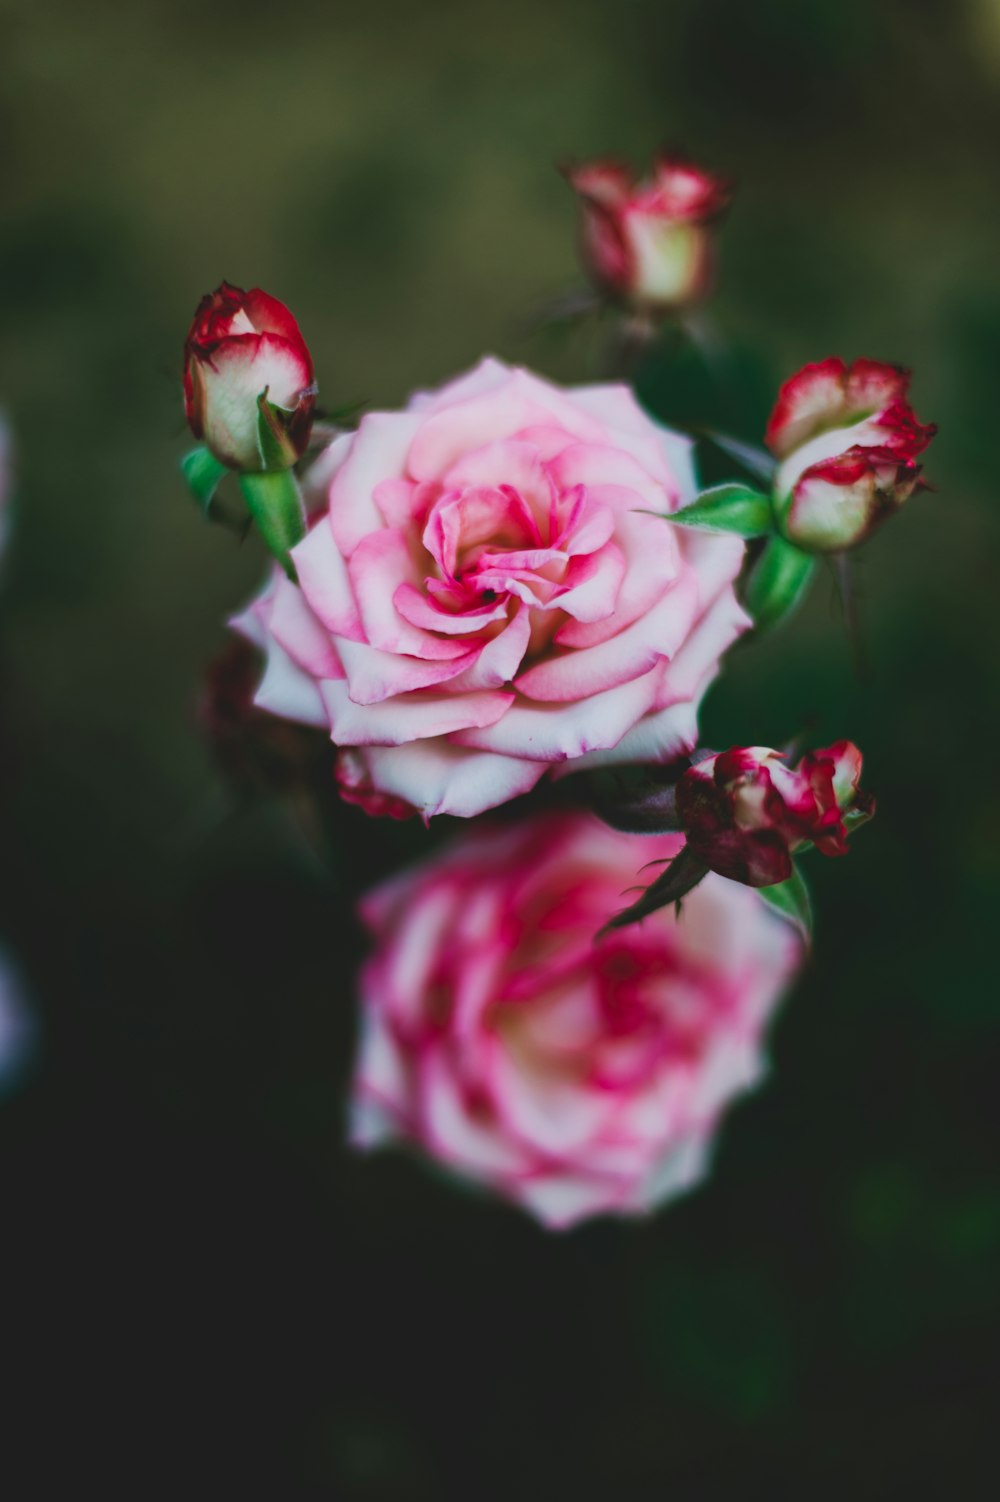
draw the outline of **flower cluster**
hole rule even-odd
[[[810,850],[838,856],[875,806],[860,786],[862,753],[846,739],[799,759],[753,744],[718,752],[699,745],[699,705],[738,636],[761,636],[803,596],[820,555],[854,549],[922,484],[919,458],[935,431],[915,419],[903,370],[870,360],[809,364],[781,388],[762,449],[716,434],[738,468],[731,483],[699,491],[691,440],[651,416],[623,380],[565,387],[491,357],[396,411],[373,410],[308,451],[316,407],[312,359],[292,314],[271,296],[223,285],[200,304],[185,347],[184,397],[196,448],[183,472],[208,514],[227,470],[234,472],[249,515],[275,561],[260,590],[233,622],[246,644],[218,666],[204,705],[218,759],[247,793],[269,781],[302,801],[327,792],[377,819],[476,818],[520,799],[520,813],[471,825],[407,872],[391,874],[360,906],[374,946],[360,977],[361,1037],[354,1089],[352,1138],[363,1147],[400,1138],[558,1227],[597,1213],[643,1214],[701,1178],[722,1110],[761,1074],[765,1026],[808,947],[810,904],[799,861]],[[610,160],[567,170],[581,204],[584,264],[608,305],[645,337],[706,294],[727,184],[693,164],[665,157],[646,183]],[[249,676],[247,652],[259,654],[264,672]]]

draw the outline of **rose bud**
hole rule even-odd
[[[687,851],[711,871],[758,888],[782,882],[792,874],[792,853],[811,844],[826,856],[847,854],[845,816],[850,813],[870,818],[875,801],[859,789],[862,755],[851,742],[842,741],[804,756],[795,769],[788,766],[783,753],[765,747],[732,748],[695,764],[681,777],[677,790],[677,815],[687,839]]]
[[[651,179],[638,182],[628,167],[611,159],[564,168],[565,176],[580,199],[582,214],[582,254],[590,275],[606,293],[645,312],[662,312],[684,306],[704,297],[710,283],[714,253],[712,222],[728,204],[731,193],[729,183],[680,158],[664,156],[657,161]]]
[[[804,956],[795,929],[748,889],[709,875],[685,902],[681,920],[671,907],[595,943],[595,933],[645,860],[671,860],[681,847],[680,835],[630,836],[608,829],[586,814],[554,812],[508,824],[475,826],[413,868],[389,879],[364,898],[360,911],[373,937],[373,951],[360,975],[361,1037],[353,1085],[352,1140],[365,1149],[395,1140],[409,1143],[447,1169],[513,1202],[554,1230],[596,1215],[643,1216],[693,1187],[707,1172],[719,1123],[731,1102],[762,1078],[767,1024]]]
[[[295,318],[284,305],[260,289],[246,292],[223,281],[216,291],[205,296],[199,305],[185,343],[184,395],[187,420],[193,433],[226,467],[249,473],[290,468],[303,453],[309,440],[316,394],[312,360]],[[261,419],[265,428],[265,442],[261,435]]]
[[[839,552],[860,544],[922,484],[918,457],[929,444],[937,428],[919,423],[907,398],[910,375],[897,367],[861,359],[849,367],[837,357],[804,367],[782,387],[766,431],[766,442],[780,462],[775,481],[776,510],[779,527],[790,541],[808,552]]]

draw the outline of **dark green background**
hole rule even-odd
[[[1,1108],[4,1364],[36,1425],[9,1424],[29,1463],[16,1497],[45,1493],[59,1469],[102,1496],[332,1498],[358,1502],[441,1502],[543,1497],[875,1499],[990,1495],[998,1388],[997,984],[997,346],[1000,339],[1000,0],[651,0],[412,4],[2,1],[0,393],[18,433],[21,487],[2,610],[2,931],[29,979],[44,1030],[34,1073]],[[811,720],[817,740],[847,734],[862,744],[880,813],[845,862],[813,862],[820,931],[814,961],[774,1031],[772,1081],[730,1116],[710,1185],[645,1226],[595,1225],[555,1238],[509,1209],[462,1195],[398,1155],[359,1160],[340,1145],[352,1037],[353,881],[383,853],[363,818],[345,822],[341,867],[329,877],[278,805],[233,816],[194,724],[199,678],[263,567],[258,550],[202,525],[180,479],[179,346],[197,298],[221,278],[264,286],[293,306],[310,338],[326,402],[391,405],[492,351],[568,380],[593,373],[597,342],[524,335],[525,314],[575,279],[573,205],[552,161],[613,149],[643,158],[666,139],[739,176],[713,312],[736,387],[714,390],[694,364],[654,361],[643,384],[666,418],[718,420],[757,438],[777,381],[805,361],[839,351],[912,364],[918,414],[941,425],[927,464],[933,483],[862,557],[868,678],[857,680],[826,579],[794,626],[738,658],[707,706],[706,740],[775,743]]]

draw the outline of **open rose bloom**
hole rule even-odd
[[[670,908],[595,942],[594,936],[644,862],[676,855],[683,841],[676,834],[649,838],[618,834],[585,815],[553,814],[527,823],[472,829],[427,863],[384,884],[361,904],[376,947],[361,976],[362,1034],[354,1083],[353,1140],[364,1148],[403,1138],[454,1171],[520,1204],[549,1227],[564,1227],[594,1214],[642,1215],[702,1178],[720,1115],[733,1098],[760,1080],[763,1030],[802,957],[797,934],[750,889],[711,875],[685,900],[680,918]]]
[[[804,367],[783,386],[767,428],[767,443],[780,462],[775,481],[779,521],[787,538],[805,550],[816,552],[844,551],[864,541],[878,525],[902,505],[920,485],[922,466],[916,461],[935,435],[936,427],[919,423],[908,400],[909,374],[895,366],[860,359],[850,366],[835,357]]]
[[[615,761],[666,761],[695,745],[698,705],[725,649],[749,623],[732,590],[744,556],[741,540],[672,527],[666,517],[695,494],[688,441],[654,424],[623,385],[560,388],[489,358],[468,375],[412,399],[404,412],[367,414],[356,432],[338,438],[309,473],[314,525],[292,554],[300,588],[277,572],[236,624],[267,653],[267,667],[255,702],[277,714],[327,728],[346,758],[340,785],[374,813],[411,806],[423,814],[475,815],[531,789],[550,769],[572,770]]]

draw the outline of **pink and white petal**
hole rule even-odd
[[[678,652],[688,636],[697,608],[697,581],[691,572],[683,574],[651,610],[609,640],[589,648],[573,649],[542,659],[517,680],[518,691],[530,699],[557,702],[582,700],[646,675],[660,662]]]
[[[671,1147],[644,1179],[630,1199],[630,1209],[635,1213],[646,1213],[692,1189],[705,1179],[710,1165],[712,1141],[701,1134],[693,1134],[684,1141]]]
[[[574,558],[564,578],[565,591],[554,602],[558,608],[577,621],[588,623],[607,620],[615,611],[626,568],[626,561],[622,550],[614,543],[609,543],[598,552]]]
[[[348,563],[348,574],[364,632],[369,643],[383,651],[404,653],[429,659],[448,660],[464,655],[467,649],[464,643],[445,641],[411,625],[397,610],[394,597],[400,584],[409,583],[415,590],[419,583],[419,574],[406,539],[400,531],[384,528],[360,540]]]
[[[831,357],[804,367],[783,384],[766,428],[765,441],[776,457],[783,458],[808,439],[831,418],[836,418],[843,408],[847,370],[845,363],[840,357]]]
[[[272,640],[268,643],[265,671],[254,698],[256,706],[280,717],[306,724],[327,727],[328,719],[319,682],[300,669],[277,643]]]
[[[375,1008],[368,1004],[363,1011],[362,1033],[355,1068],[350,1116],[349,1139],[355,1147],[371,1148],[399,1135],[399,1123],[412,1115],[412,1088],[407,1065],[394,1038]]]
[[[677,529],[680,533],[680,545],[685,564],[696,573],[699,585],[699,600],[703,609],[712,603],[723,589],[734,582],[741,570],[745,556],[745,543],[737,536],[697,532],[692,529]]]
[[[437,479],[449,471],[463,455],[496,440],[510,438],[529,427],[559,425],[582,439],[604,432],[557,389],[519,369],[513,369],[505,382],[480,395],[443,406],[425,418],[409,452],[408,471],[417,480]]]
[[[680,700],[700,698],[708,680],[716,673],[721,656],[742,633],[752,627],[752,620],[740,604],[732,590],[726,587],[703,615],[675,657],[663,667],[655,708],[663,709]]]
[[[774,480],[775,495],[781,498],[790,493],[806,470],[845,454],[854,447],[881,448],[885,441],[885,430],[879,426],[877,418],[867,418],[848,426],[824,432],[795,448],[779,467]]]
[[[303,476],[302,486],[307,511],[311,516],[329,505],[329,489],[333,479],[348,456],[354,439],[354,432],[346,432],[333,439],[329,445],[319,453]]]
[[[510,437],[494,441],[462,454],[443,479],[444,487],[449,490],[467,487],[510,487],[523,496],[536,517],[547,515],[550,496],[550,486],[537,447]]]
[[[319,685],[334,741],[346,746],[397,746],[462,730],[480,730],[498,722],[508,711],[516,696],[495,691],[452,695],[437,695],[427,690],[410,693],[375,704],[357,705],[351,700],[346,682],[323,682]]]
[[[427,818],[440,814],[468,819],[530,791],[545,773],[545,765],[536,761],[462,749],[440,739],[425,739],[394,747],[366,747],[363,754],[374,785],[380,791],[406,799]]]
[[[627,1184],[615,1179],[606,1179],[596,1175],[558,1171],[509,1181],[505,1191],[550,1230],[566,1230],[579,1222],[602,1213],[620,1213],[627,1193]]]
[[[394,477],[379,482],[373,492],[373,499],[384,524],[390,528],[406,531],[413,523],[418,506],[417,493],[427,489],[406,478]]]
[[[341,657],[329,633],[310,608],[302,591],[282,573],[276,577],[269,627],[271,634],[298,666],[316,678],[339,678],[345,676]]]
[[[501,386],[510,378],[512,368],[494,356],[485,356],[469,371],[438,388],[415,392],[408,401],[407,410],[422,413],[429,413],[484,394]]]
[[[414,586],[408,583],[398,586],[393,596],[393,603],[403,619],[422,631],[440,632],[451,636],[470,636],[485,631],[492,625],[504,619],[507,613],[507,603],[502,600],[476,609],[454,612],[443,609]]]
[[[363,642],[365,636],[345,563],[338,549],[326,517],[321,517],[292,552],[302,591],[310,607],[325,627],[337,636]]]
[[[675,504],[683,504],[686,499],[693,498],[697,488],[692,462],[693,441],[662,426],[642,409],[628,387],[617,385],[593,385],[573,388],[573,398],[576,403],[604,420],[609,430],[609,443],[626,451],[641,464],[651,477],[661,483]]]
[[[431,1047],[425,1051],[419,1063],[420,1119],[422,1138],[433,1154],[446,1164],[488,1180],[498,1175],[524,1173],[530,1166],[530,1156],[513,1140],[495,1126],[471,1117],[462,1099],[453,1068],[439,1047]]]
[[[647,713],[612,747],[594,750],[575,761],[564,763],[554,771],[555,778],[610,765],[644,762],[666,764],[691,751],[697,743],[699,701],[684,701],[673,704],[667,709]]]
[[[239,612],[228,619],[227,625],[260,649],[266,650],[268,643],[268,632],[267,625],[270,615],[274,581],[272,576],[265,586],[264,591],[250,602]]]
[[[343,640],[340,644],[340,659],[343,664],[343,673],[322,675],[330,678],[346,676],[350,698],[357,705],[372,705],[398,695],[428,688],[454,679],[474,663],[480,650],[477,646],[463,656],[450,661],[430,660],[381,651],[364,644]]]
[[[575,1070],[567,1069],[563,1074],[546,1060],[536,1062],[528,1050],[500,1046],[494,1056],[491,1083],[492,1099],[507,1134],[534,1154],[557,1159],[577,1154],[598,1135],[614,1104],[607,1092],[586,1088]]]
[[[646,508],[665,513],[674,508],[672,495],[662,482],[656,480],[642,464],[621,449],[593,443],[577,443],[567,447],[549,463],[549,471],[559,491],[569,491],[582,484],[589,491],[601,486],[615,487],[617,491],[632,491],[635,497],[631,504],[633,508]]]
[[[530,608],[518,602],[512,617],[502,631],[479,649],[478,658],[452,682],[452,692],[499,688],[513,680],[527,651],[531,634]]]
[[[593,554],[606,545],[614,535],[619,518],[611,505],[601,504],[599,491],[585,494],[584,503],[574,525],[559,546],[572,557]]]
[[[381,481],[406,475],[406,455],[414,435],[421,425],[417,414],[372,412],[362,417],[348,454],[332,480],[330,488],[330,525],[339,550],[345,559],[349,559],[362,539],[383,527],[383,521],[374,499],[374,491]]]
[[[656,694],[656,669],[641,677],[581,701],[564,704],[536,703],[520,699],[492,726],[455,732],[450,737],[452,744],[512,756],[553,763],[579,758],[615,745],[648,711]]]
[[[558,645],[583,648],[597,645],[617,634],[652,609],[671,587],[681,568],[681,557],[677,529],[661,518],[631,512],[619,518],[616,540],[625,555],[626,567],[612,617],[597,622],[569,621],[560,627],[555,639]]]

